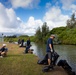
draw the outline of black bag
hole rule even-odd
[[[38,60],[37,64],[48,65],[48,54],[46,54],[44,58],[42,60]],[[56,65],[57,60],[59,56],[55,51],[52,55],[52,65]]]
[[[66,60],[60,60],[57,65],[62,67],[68,74],[69,75],[76,75],[74,71],[72,71],[72,67],[68,64]]]
[[[49,70],[53,70],[53,66],[47,66],[43,67],[42,71],[44,72],[48,72]]]
[[[48,55],[46,54],[44,58],[42,60],[38,60],[37,64],[47,65],[48,63]]]
[[[49,66],[44,66],[46,67],[43,67],[42,71],[44,72],[48,72],[50,68]]]
[[[62,66],[62,68],[70,70],[72,70],[71,66],[68,64],[66,60],[60,60],[57,65],[60,66]]]
[[[55,66],[59,56],[55,51],[52,55],[52,65],[54,65]]]

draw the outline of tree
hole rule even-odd
[[[49,31],[49,27],[48,27],[46,22],[44,22],[42,28],[42,37],[45,37]]]
[[[71,17],[71,21],[75,21],[75,13],[73,13]]]
[[[46,37],[49,32],[49,27],[48,27],[46,22],[44,22],[41,28],[39,26],[38,29],[37,28],[36,32],[35,36],[37,41],[45,42],[46,41]]]
[[[70,20],[67,20],[67,27],[72,28],[76,27],[76,24],[75,13],[73,13]]]
[[[38,40],[42,40],[42,33],[40,27],[38,27],[38,28],[35,35]]]

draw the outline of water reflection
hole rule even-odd
[[[68,60],[67,61],[72,67],[75,72],[76,70],[76,46],[72,45],[54,45],[55,51],[60,55],[59,60],[62,59]],[[34,49],[34,54],[38,56],[39,58],[43,58],[46,53],[46,45],[45,44],[41,44],[33,43],[32,41],[31,45],[32,43],[32,47],[30,48]]]
[[[35,44],[37,43],[32,43],[32,47],[30,48],[34,49],[34,52],[32,52],[40,58],[43,58],[44,56],[45,49],[44,49],[43,45]]]

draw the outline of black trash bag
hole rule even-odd
[[[38,60],[37,64],[48,65],[48,54],[46,54],[44,58],[42,60]],[[55,51],[52,55],[52,65],[56,65],[57,60],[59,56]]]
[[[57,65],[60,66],[62,66],[62,68],[70,70],[72,70],[71,66],[68,64],[66,60],[60,60]]]
[[[43,65],[47,65],[48,64],[47,60],[38,60],[37,64]]]
[[[52,65],[54,65],[55,66],[57,61],[59,57],[59,56],[55,51],[52,55]]]
[[[37,64],[41,64],[46,65],[48,64],[48,55],[46,54],[44,58],[42,60],[38,60]]]
[[[49,70],[53,70],[53,66],[47,66],[43,67],[42,71],[44,72],[48,72]]]
[[[68,74],[69,75],[76,75],[74,71],[72,71],[72,67],[68,64],[66,60],[60,60],[57,65],[62,67]]]

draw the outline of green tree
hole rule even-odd
[[[72,28],[76,27],[76,24],[75,13],[73,13],[70,20],[69,18],[67,21],[67,26],[68,28]]]
[[[40,27],[38,27],[38,28],[35,35],[37,40],[36,41],[42,40],[42,33]]]
[[[48,27],[46,22],[44,22],[41,28],[39,26],[38,29],[37,28],[36,32],[35,36],[37,41],[45,42],[46,41],[46,37],[49,32],[49,27]]]
[[[46,22],[44,22],[42,28],[42,37],[44,37],[48,34],[49,30],[49,27],[48,27]]]

